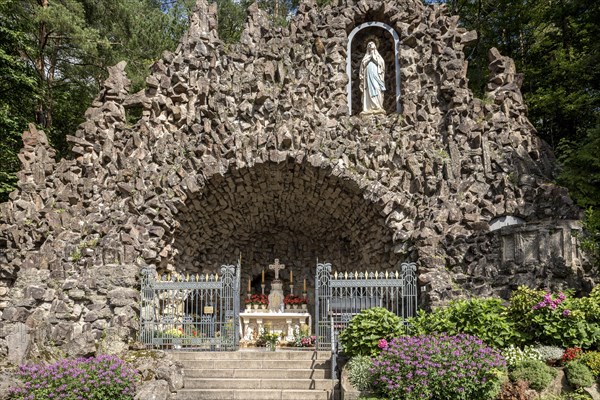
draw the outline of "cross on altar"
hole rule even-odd
[[[275,259],[275,260],[274,264],[270,265],[269,264],[269,269],[274,270],[275,272],[275,279],[276,281],[279,280],[279,271],[285,268],[285,265],[283,264],[279,264],[279,259]]]

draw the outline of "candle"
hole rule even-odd
[[[262,279],[261,283],[263,283],[264,285],[265,279],[265,273],[263,268],[262,273]]]
[[[304,278],[304,280],[303,291],[305,292],[307,291],[306,278]]]
[[[248,293],[251,293],[251,279],[248,279]]]
[[[290,271],[290,284],[293,284],[293,271]]]

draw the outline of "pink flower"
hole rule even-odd
[[[564,317],[568,317],[571,313],[571,311],[567,309],[565,309],[562,314]]]
[[[378,347],[383,350],[384,348],[385,350],[388,346],[388,343],[386,339],[380,339],[378,343]]]

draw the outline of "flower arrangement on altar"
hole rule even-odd
[[[268,296],[265,294],[252,294],[250,297],[245,299],[245,304],[250,305],[265,305],[265,306],[269,304]]]
[[[292,294],[289,294],[285,296],[283,301],[285,305],[295,305],[308,304],[308,300],[304,297],[300,297]]]

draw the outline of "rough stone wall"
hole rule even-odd
[[[167,52],[153,66],[144,91],[130,95],[123,63],[111,68],[109,77],[78,131],[68,139],[73,144],[73,158],[55,163],[44,133],[31,128],[25,135],[18,189],[0,209],[0,353],[15,363],[55,345],[71,355],[90,354],[99,349],[115,352],[123,351],[138,329],[138,273],[142,265],[153,264],[163,271],[211,271],[242,256],[243,281],[258,276],[261,269],[276,257],[294,269],[296,277],[312,280],[316,258],[332,262],[337,270],[391,269],[403,260],[418,261],[422,303],[436,305],[458,295],[503,295],[520,283],[555,286],[567,282],[581,290],[591,287],[595,271],[585,270],[579,257],[572,257],[572,229],[560,228],[565,222],[576,229],[579,214],[565,190],[551,183],[552,155],[528,121],[513,61],[490,50],[491,77],[485,100],[476,99],[468,89],[463,47],[477,37],[458,26],[458,18],[445,15],[444,7],[424,6],[418,0],[338,2],[319,11],[312,1],[303,2],[288,28],[274,27],[256,5],[252,6],[240,44],[227,46],[218,40],[215,8],[199,0],[188,31],[175,52]],[[374,20],[393,26],[400,38],[402,113],[374,117],[348,116],[345,64],[348,35],[358,24]],[[560,229],[563,234],[548,268],[548,257],[502,259],[507,242],[520,240],[520,228],[539,244],[538,232]],[[488,231],[492,219],[508,215],[522,218],[524,226]],[[132,126],[127,123],[128,111],[142,107],[142,118]],[[18,352],[9,344],[20,341],[28,345]]]

